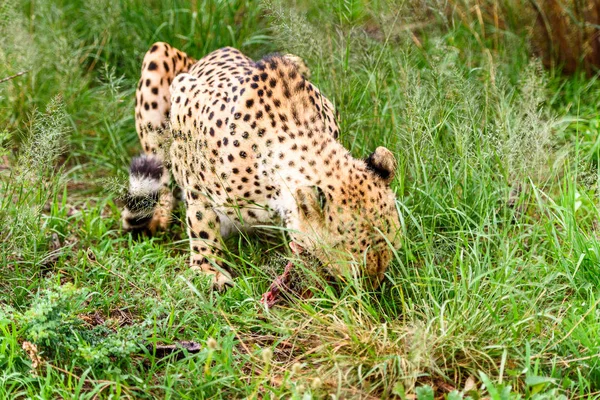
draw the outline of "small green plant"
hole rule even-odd
[[[417,396],[417,400],[434,400],[434,391],[432,387],[428,385],[424,385],[424,386],[417,387],[415,391]]]
[[[132,353],[139,352],[144,338],[138,334],[133,334],[132,330],[122,329],[117,334],[104,325],[88,326],[82,317],[84,312],[88,311],[88,304],[93,294],[84,288],[78,288],[68,283],[63,285],[42,291],[38,297],[34,300],[29,309],[22,313],[13,311],[8,314],[19,329],[23,339],[35,344],[43,358],[52,360],[59,359],[63,361],[71,360],[81,366],[88,365],[94,366],[114,364],[120,358],[129,357]]]

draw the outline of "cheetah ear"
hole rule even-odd
[[[368,168],[376,175],[382,179],[388,184],[393,180],[396,171],[397,165],[396,159],[391,151],[384,147],[380,146],[365,160]]]

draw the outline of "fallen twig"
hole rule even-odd
[[[186,355],[180,350],[184,349],[188,352],[193,354],[198,353],[201,349],[201,344],[191,341],[179,341],[172,345],[168,345],[148,344],[146,347],[149,352],[158,358],[163,358],[171,354],[175,354],[177,359],[181,359]]]
[[[0,79],[0,83],[4,83],[4,82],[8,81],[25,74],[29,72],[31,70],[24,70],[26,71],[22,71],[14,75],[10,76],[9,76],[5,78]]]

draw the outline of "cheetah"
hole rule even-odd
[[[294,252],[314,255],[330,276],[343,276],[354,265],[377,286],[393,256],[393,249],[399,247],[399,215],[395,203],[395,195],[390,187],[397,165],[392,152],[380,146],[365,160],[353,158],[338,140],[339,130],[332,103],[307,79],[308,70],[299,57],[272,55],[255,62],[238,50],[228,47],[216,50],[198,61],[166,43],[159,42],[152,45],[143,60],[141,76],[136,93],[135,114],[136,128],[144,153],[131,163],[129,192],[122,217],[125,230],[144,230],[151,233],[168,227],[175,199],[171,189],[171,175],[182,192],[186,207],[186,223],[190,244],[190,266],[211,276],[213,284],[218,289],[233,285],[233,280],[220,261],[222,238],[236,231],[259,225],[282,225],[291,237],[290,246]]]

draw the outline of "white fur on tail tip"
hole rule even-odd
[[[135,197],[148,196],[159,191],[161,187],[161,183],[160,181],[147,176],[130,175],[129,184],[129,195]]]

